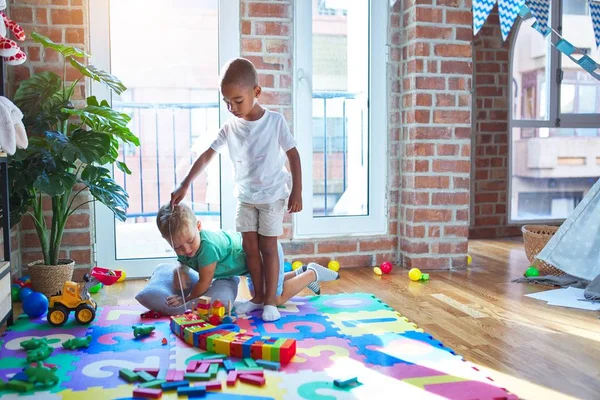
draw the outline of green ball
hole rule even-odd
[[[98,293],[98,292],[103,286],[103,284],[102,283],[98,283],[98,284],[91,287],[90,286],[89,292],[93,294]]]
[[[539,271],[536,267],[532,266],[531,266],[525,271],[524,276],[527,277],[534,277],[539,276]]]
[[[18,286],[14,286],[14,284],[11,288],[11,298],[13,303],[20,301],[19,294],[21,288]]]

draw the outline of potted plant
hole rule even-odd
[[[51,71],[39,72],[22,82],[15,94],[14,101],[24,114],[23,120],[29,136],[29,147],[18,151],[9,160],[10,217],[12,226],[17,225],[25,214],[31,215],[40,242],[43,259],[32,263],[28,266],[33,289],[49,296],[59,291],[65,281],[72,279],[74,261],[59,258],[64,229],[69,218],[80,206],[97,200],[110,208],[118,219],[125,221],[128,204],[128,196],[124,189],[113,180],[109,167],[115,164],[124,172],[130,173],[125,163],[118,161],[120,143],[128,143],[138,146],[140,141],[127,127],[131,117],[113,109],[105,100],[99,102],[93,95],[77,102],[73,100],[78,82],[86,77],[104,84],[119,95],[127,89],[120,80],[106,72],[85,63],[88,54],[78,48],[55,43],[43,35],[32,33],[31,38],[42,45],[46,51],[58,51],[64,62],[62,77]],[[72,83],[67,83],[66,76],[68,64],[82,75]],[[45,219],[44,201],[51,202],[50,220]]]

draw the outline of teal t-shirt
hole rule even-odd
[[[201,241],[199,249],[195,256],[191,257],[183,256],[178,256],[178,261],[197,271],[201,268],[216,262],[214,278],[227,278],[235,276],[241,276],[248,273],[245,256],[242,245],[242,238],[240,233],[234,233],[221,230],[217,231],[210,231],[202,230],[199,232]]]

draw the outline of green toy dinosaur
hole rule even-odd
[[[53,386],[53,385],[57,384],[59,380],[55,373],[58,368],[55,366],[51,368],[47,367],[40,361],[38,361],[36,366],[30,366],[25,369],[25,373],[28,377],[28,382],[34,384],[38,383],[45,387]]]
[[[20,345],[23,349],[28,350],[34,350],[39,348],[43,346],[48,346],[49,344],[48,339],[46,338],[40,338],[42,339],[35,338],[31,338],[31,339],[20,342]]]
[[[52,353],[54,349],[55,348],[45,345],[36,349],[27,351],[27,362],[29,363],[43,360],[49,357]]]
[[[138,324],[133,326],[132,325],[134,337],[137,338],[141,336],[147,336],[151,334],[155,329],[155,325]]]
[[[91,345],[92,336],[88,335],[87,336],[78,338],[73,338],[66,341],[62,344],[63,348],[71,350],[82,348],[87,348]]]

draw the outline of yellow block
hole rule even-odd
[[[230,342],[224,339],[227,339],[222,337],[214,341],[214,347],[213,352],[217,353],[218,354],[223,354],[229,356],[231,351],[231,342]]]
[[[273,347],[272,345],[268,344],[263,344],[262,347],[262,359],[265,360],[272,361],[272,357],[271,355]]]

